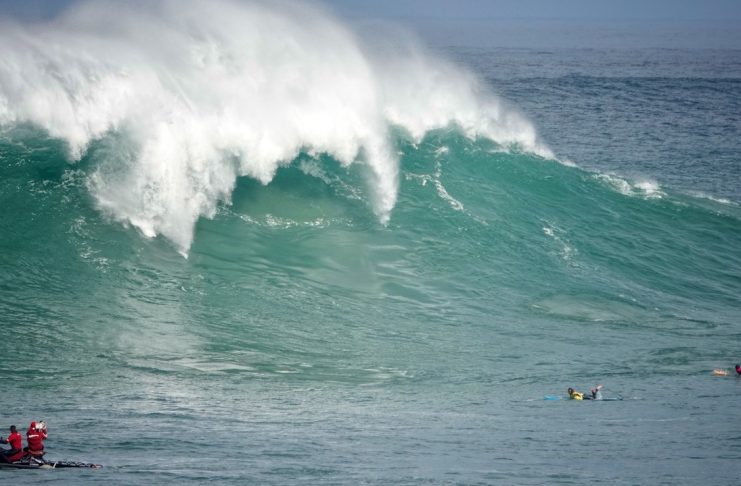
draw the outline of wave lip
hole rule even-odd
[[[336,18],[319,8],[289,3],[194,1],[143,3],[89,2],[79,4],[48,24],[26,25],[6,21],[0,39],[0,124],[30,122],[67,141],[71,160],[80,160],[93,140],[106,140],[105,156],[98,164],[88,185],[101,210],[122,222],[136,226],[147,236],[165,235],[185,254],[192,243],[194,226],[199,217],[214,217],[218,203],[228,203],[238,177],[248,176],[268,185],[279,167],[292,163],[299,153],[327,154],[344,166],[359,162],[366,165],[373,209],[381,223],[386,223],[397,200],[399,164],[389,133],[392,126],[400,127],[418,140],[431,130],[455,125],[469,137],[485,137],[549,157],[553,154],[538,141],[533,125],[515,111],[506,108],[470,74],[430,55],[408,38],[380,54],[371,42],[363,43]]]

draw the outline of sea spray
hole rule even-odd
[[[469,137],[485,136],[503,145],[512,144],[550,157],[550,152],[538,141],[532,124],[517,113],[506,109],[478,83],[474,76],[425,52],[410,39],[399,39],[403,44],[363,42],[337,20],[319,8],[294,3],[195,1],[124,4],[113,2],[81,2],[49,23],[24,25],[5,20],[0,39],[0,125],[29,122],[68,142],[70,160],[80,160],[94,141],[103,141],[105,157],[97,161],[88,185],[99,208],[114,219],[135,226],[148,238],[162,233],[185,255],[193,241],[193,228],[199,217],[213,217],[220,202],[228,204],[238,176],[249,176],[267,185],[281,166],[291,163],[300,153],[326,154],[345,167],[356,162],[366,164],[371,206],[381,222],[386,223],[397,200],[399,160],[389,134],[391,127],[399,127],[418,140],[431,129],[457,125]]]

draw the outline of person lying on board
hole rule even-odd
[[[729,372],[726,370],[721,368],[717,368],[713,370],[712,374],[715,376],[728,376]],[[737,376],[741,376],[741,364],[737,364],[736,366],[735,364],[735,370],[737,374]]]
[[[585,396],[585,394],[581,392],[577,392],[572,388],[568,388],[567,393],[568,391],[569,398],[575,400],[602,400],[603,398],[601,393],[602,385],[598,385],[590,390],[590,394]]]

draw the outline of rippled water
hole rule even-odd
[[[219,201],[214,218],[198,218],[186,259],[172,238],[146,238],[136,223],[101,209],[93,180],[124,143],[111,133],[94,139],[78,162],[70,163],[67,143],[30,123],[5,123],[0,142],[0,307],[4,421],[20,425],[43,418],[49,423],[48,457],[103,463],[97,471],[2,471],[11,480],[156,484],[213,480],[238,484],[552,484],[599,480],[617,484],[735,484],[740,472],[741,432],[735,414],[741,379],[710,376],[714,368],[731,368],[740,358],[741,222],[738,50],[448,48],[443,54],[481,75],[486,85],[531,120],[556,159],[481,137],[468,138],[454,127],[432,129],[419,142],[396,126],[388,137],[399,156],[399,196],[387,225],[379,221],[363,169],[305,149],[265,185],[248,176],[237,177],[229,202]],[[584,391],[598,383],[621,401],[587,402],[542,399],[548,395],[564,395],[569,385]]]

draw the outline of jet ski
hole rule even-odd
[[[8,463],[5,456],[0,463],[0,469],[4,468],[21,469],[45,469],[68,468],[101,468],[103,465],[71,461],[51,461],[44,459],[45,452],[42,450],[37,451],[31,450],[31,432],[36,431],[34,436],[38,442],[42,442],[47,437],[46,430],[46,424],[43,420],[38,422],[32,422],[28,435],[29,447],[24,448],[21,458]],[[11,426],[10,429],[20,444],[20,436],[17,434],[15,426]],[[17,458],[21,451],[14,452],[12,457]],[[5,443],[9,442],[0,436],[0,442]],[[43,450],[43,443],[41,447]]]
[[[0,469],[4,468],[23,469],[46,469],[69,468],[88,468],[97,469],[103,466],[99,464],[87,463],[72,461],[51,461],[33,457],[27,454],[19,460],[11,463],[0,462]]]

